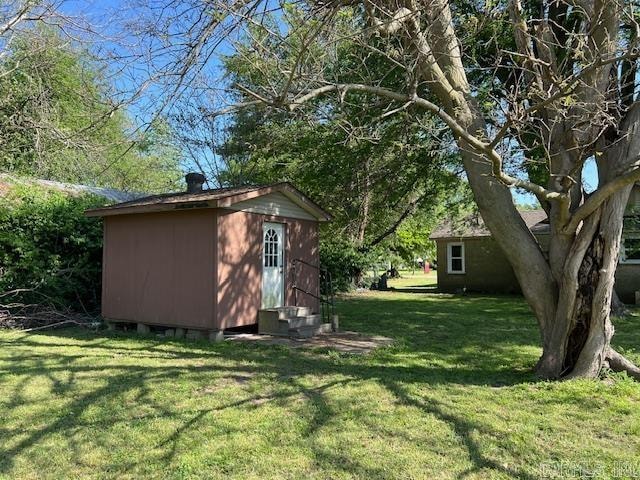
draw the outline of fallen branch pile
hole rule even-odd
[[[91,315],[87,312],[81,313],[68,309],[62,309],[47,302],[40,304],[27,304],[16,301],[11,301],[6,303],[0,303],[0,328],[18,329],[24,331],[29,331],[66,326],[76,325],[90,328],[94,328],[100,325],[100,319]],[[14,290],[0,294],[0,299],[7,298],[16,298],[27,290]]]

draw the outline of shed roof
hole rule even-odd
[[[490,237],[491,235],[481,216],[477,213],[467,217],[459,222],[453,222],[448,220],[439,225],[432,233],[430,237],[432,240],[454,238],[467,238]],[[548,234],[550,228],[546,212],[541,209],[536,210],[519,211],[520,214],[528,228],[535,234]]]
[[[269,185],[258,185],[228,188],[210,189],[195,193],[181,192],[148,196],[106,207],[89,210],[85,213],[89,216],[107,216],[125,214],[180,210],[198,208],[227,208],[237,203],[273,193],[280,192],[296,204],[308,212],[320,221],[327,221],[332,219],[331,215],[325,211],[308,197],[288,182]]]

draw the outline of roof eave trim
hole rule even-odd
[[[207,208],[227,208],[236,203],[276,192],[280,192],[297,205],[312,215],[318,222],[328,222],[334,218],[301,192],[288,183],[280,183],[224,197],[218,199],[197,201],[192,200],[181,202],[160,203],[148,205],[139,205],[119,207],[117,205],[87,210],[84,214],[89,217],[100,217],[129,214],[196,209]]]
[[[122,207],[108,207],[86,210],[84,216],[91,217],[102,217],[129,214],[142,213],[150,213],[168,211],[180,211],[200,209],[217,208],[217,200],[204,200],[200,202],[188,201],[190,202],[178,202],[163,204]]]

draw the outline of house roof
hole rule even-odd
[[[127,192],[115,189],[76,184],[73,184],[41,179],[18,177],[7,174],[0,174],[0,190],[7,189],[13,184],[20,184],[29,185],[33,184],[38,185],[55,190],[68,193],[72,195],[76,195],[88,193],[99,196],[111,201],[121,202],[128,201],[138,198],[144,195],[136,192]]]
[[[490,237],[491,234],[485,225],[481,216],[477,213],[467,217],[461,221],[455,222],[448,220],[439,225],[432,233],[430,237],[431,240],[454,238],[467,238]],[[549,225],[547,215],[543,209],[536,210],[520,211],[519,212],[525,223],[532,233],[539,234],[549,234]]]
[[[113,215],[190,209],[195,208],[227,208],[236,203],[269,194],[279,192],[320,221],[330,221],[332,216],[288,182],[269,185],[258,185],[229,188],[210,189],[195,193],[181,192],[148,196],[106,207],[89,210],[85,213],[89,216],[109,216]]]

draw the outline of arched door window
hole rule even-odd
[[[264,267],[279,267],[279,260],[280,256],[279,253],[280,246],[278,233],[274,229],[270,229],[266,230],[264,236]]]

